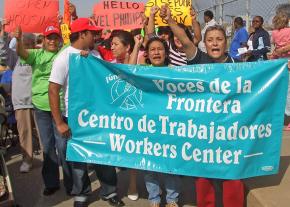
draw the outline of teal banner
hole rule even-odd
[[[67,154],[67,159],[73,161],[108,165],[191,176],[228,179],[239,179],[257,176],[275,174],[279,169],[280,152],[285,104],[286,100],[288,80],[287,60],[280,60],[250,63],[239,63],[194,65],[178,67],[161,67],[115,64],[108,63],[91,56],[85,58],[73,54],[70,58],[69,83],[69,125],[72,131],[72,139],[68,141]]]

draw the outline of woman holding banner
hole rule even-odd
[[[144,177],[146,188],[148,192],[148,198],[151,207],[160,207],[161,198],[160,196],[162,192],[160,186],[158,176],[162,176],[164,180],[165,184],[166,192],[166,200],[167,204],[166,207],[178,207],[178,197],[180,193],[180,177],[176,175],[165,174],[165,173],[162,174],[150,171],[146,171]],[[169,53],[169,47],[165,41],[157,37],[153,37],[148,40],[146,46],[145,51],[147,55],[146,58],[146,63],[152,66],[156,67],[169,66],[170,62]],[[134,48],[130,56],[129,64],[137,64],[138,53],[143,42],[141,35],[137,35],[134,37],[135,43]]]
[[[121,31],[115,31],[112,35],[111,50],[114,58],[116,58],[111,62],[113,63],[128,64],[130,55],[134,47],[134,39],[131,33],[130,32],[119,30]],[[129,169],[129,173],[130,179],[129,177],[128,197],[129,199],[134,201],[138,200],[139,196],[138,194],[136,181],[137,177],[137,171],[133,169]]]
[[[168,24],[176,37],[180,40],[187,57],[188,64],[194,64],[217,63],[232,63],[236,61],[230,57],[226,53],[227,44],[225,30],[220,26],[213,26],[208,28],[205,33],[205,43],[207,54],[200,51],[189,38],[188,38],[183,29],[178,26],[171,16],[171,12],[168,6],[163,5],[160,12],[160,16],[168,22]],[[222,180],[223,190],[223,207],[244,207],[244,186],[242,180]],[[213,179],[203,178],[196,178],[197,204],[198,207],[214,207],[216,199],[215,198],[215,192],[213,184]]]

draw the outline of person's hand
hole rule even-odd
[[[77,17],[77,15],[76,8],[74,4],[70,3],[69,6],[69,13],[70,13],[72,17]]]
[[[5,26],[8,25],[9,25],[9,21],[8,21],[5,19],[3,19],[0,23],[0,35],[1,37],[4,36],[5,30]]]
[[[17,40],[17,41],[21,40],[22,36],[22,30],[20,26],[17,26],[16,31],[15,29],[14,35]]]
[[[281,56],[284,52],[283,47],[279,48],[276,48],[273,53],[277,56]]]
[[[158,6],[154,6],[152,7],[151,7],[150,11],[150,15],[153,16],[155,16],[159,10],[160,8]]]
[[[80,50],[80,55],[83,57],[88,57],[89,53],[89,51],[82,50],[81,52]]]
[[[58,18],[58,23],[59,25],[63,24],[63,17],[58,11],[57,20]]]
[[[193,22],[197,21],[197,12],[192,8],[191,7],[190,13],[192,21]]]
[[[136,35],[134,37],[135,45],[139,48],[140,48],[143,42],[143,36],[142,38],[141,34]]]
[[[162,5],[160,9],[160,17],[165,20],[168,21],[171,17],[171,12],[169,7],[167,6],[169,5]]]
[[[60,124],[56,125],[58,131],[60,135],[64,138],[70,138],[71,136],[71,132],[69,127],[68,126],[65,122],[61,122]]]
[[[274,59],[275,55],[272,53],[267,53],[266,56],[267,54],[267,59],[272,60],[270,59]]]

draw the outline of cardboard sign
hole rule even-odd
[[[23,32],[42,33],[47,26],[51,25],[58,26],[58,21],[57,16],[59,9],[59,0],[5,0],[4,5],[5,14],[5,18],[9,23],[6,27],[6,31],[9,32],[14,31],[17,26],[21,26]]]
[[[63,23],[69,25],[70,25],[71,17],[69,10],[70,5],[70,1],[68,0],[64,0],[64,8]]]
[[[61,31],[64,44],[66,45],[70,43],[70,39],[69,37],[71,33],[68,25],[66,24],[62,24],[61,27]]]
[[[145,14],[148,18],[149,16],[151,7],[156,6],[160,7],[165,4],[169,6],[173,18],[177,23],[181,23],[187,26],[191,26],[192,22],[190,14],[190,10],[192,5],[191,0],[149,0],[145,6]],[[158,12],[155,17],[155,25],[162,26],[167,26],[167,22],[160,17]]]
[[[121,1],[108,0],[104,0],[95,5],[94,10],[94,14],[97,26],[106,29],[111,29],[109,30],[118,29],[124,29],[122,30],[141,28],[142,26],[142,16],[144,12],[144,4],[139,2]]]

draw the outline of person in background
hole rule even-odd
[[[248,34],[244,26],[244,23],[242,18],[240,17],[236,17],[234,20],[234,25],[235,31],[234,36],[231,43],[230,47],[229,54],[232,58],[241,60],[241,57],[238,52],[238,49],[246,45],[248,38]]]
[[[51,72],[52,64],[58,53],[62,39],[61,38],[60,30],[54,26],[47,26],[44,32],[44,41],[43,48],[28,50],[23,46],[22,32],[20,27],[17,28],[15,32],[15,36],[17,40],[17,54],[28,64],[32,67],[32,102],[34,106],[35,117],[43,149],[43,158],[42,175],[45,187],[43,191],[43,195],[48,196],[53,194],[60,188],[59,165],[59,159],[63,160],[62,163],[65,163],[65,157],[61,156],[62,148],[64,145],[65,139],[57,139],[54,135],[53,121],[48,98],[48,80]],[[65,168],[68,167],[64,165],[62,166],[64,178],[64,183],[67,193],[71,193],[72,183],[72,178],[66,177]]]
[[[278,13],[273,19],[273,23],[274,29],[272,32],[272,41],[275,47],[274,51],[273,52],[270,57],[271,59],[282,58],[290,58],[290,51],[287,51],[287,46],[290,42],[290,27],[288,27],[289,18],[288,17],[285,13]]]
[[[13,72],[12,79],[12,99],[13,107],[15,111],[15,115],[17,123],[17,128],[18,130],[21,149],[22,151],[23,161],[20,167],[20,173],[26,173],[30,171],[32,167],[33,153],[33,142],[34,112],[32,102],[32,93],[31,89],[32,85],[32,69],[30,65],[24,63],[19,58]],[[35,34],[23,34],[23,42],[24,48],[29,49],[33,49],[35,46]]]
[[[167,31],[171,31],[168,35],[168,41],[165,39],[167,39],[166,35],[165,38],[163,34],[160,38],[166,40],[167,43],[169,47],[169,56],[171,64],[171,65],[176,66],[180,66],[185,65],[187,64],[186,55],[184,52],[183,47],[178,38],[174,35],[170,29],[171,28],[167,28]],[[193,11],[191,11],[192,25],[193,30],[195,34],[193,38],[192,34],[188,28],[184,25],[179,23],[178,25],[182,28],[184,29],[185,33],[190,40],[196,44],[200,41],[201,37],[199,24],[196,19],[196,13]],[[151,36],[155,36],[155,29],[154,31],[155,25],[155,16],[159,10],[160,8],[157,6],[155,6],[151,8],[150,13],[148,24],[148,33],[149,37]]]
[[[272,41],[275,47],[275,48],[272,53],[268,56],[269,59],[286,58],[290,61],[290,51],[289,47],[290,43],[290,27],[288,27],[289,18],[288,17],[285,12],[278,12],[273,19],[273,25],[274,29],[272,32]],[[290,86],[288,83],[288,92],[286,105],[285,112],[286,116],[290,116],[290,95],[289,97],[290,91]],[[283,130],[290,131],[290,122]]]
[[[39,34],[36,39],[36,42],[35,49],[41,49],[43,46],[44,36],[41,34]]]
[[[204,36],[206,31],[208,27],[212,26],[217,25],[217,24],[214,18],[213,12],[209,10],[206,10],[204,13],[204,19],[205,25],[203,29],[201,30],[201,34],[202,38],[198,45],[198,47],[202,52],[206,52],[206,48],[204,42]]]
[[[244,56],[246,61],[252,62],[255,61],[263,60],[267,60],[267,53],[270,52],[271,47],[269,34],[263,27],[264,20],[263,17],[259,16],[255,16],[252,21],[252,26],[254,30],[254,32],[249,35],[249,38],[247,43],[248,47],[248,51]]]

